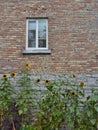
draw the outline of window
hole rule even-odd
[[[27,19],[26,24],[26,50],[23,50],[23,54],[32,53],[51,53],[51,52],[48,48],[48,19],[46,18],[41,18],[43,19],[39,18],[41,19],[35,18],[37,19]]]
[[[26,33],[27,36],[26,39],[27,37],[26,42],[26,49],[47,49],[48,47],[48,20],[46,19],[27,19],[27,26],[26,30],[27,28]]]

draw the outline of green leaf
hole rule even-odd
[[[69,108],[70,112],[74,112],[74,107],[72,106]]]
[[[24,113],[25,112],[29,109],[25,107],[24,109]]]
[[[93,124],[91,125],[95,125],[96,121],[96,119],[92,119],[89,121]]]
[[[81,114],[80,107],[79,109],[78,107],[76,112],[78,116]]]
[[[97,101],[98,99],[98,95],[93,95],[91,98],[92,101]]]
[[[18,112],[20,116],[23,112],[23,110],[20,110]]]
[[[68,122],[68,126],[74,127],[72,126],[74,126],[74,122],[70,121],[72,122]]]
[[[88,118],[89,117],[93,114],[92,113],[91,111],[87,111]]]
[[[59,117],[61,115],[61,111],[60,110],[56,110],[55,109],[54,114]]]
[[[26,130],[25,125],[22,125],[20,129],[21,130]]]
[[[98,105],[95,105],[94,107],[97,112],[98,112]]]

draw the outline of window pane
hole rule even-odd
[[[29,21],[28,26],[28,47],[36,47],[36,21]]]
[[[36,36],[36,30],[29,30],[28,33],[28,39],[31,40],[35,40]]]
[[[39,38],[39,47],[46,47],[46,40],[45,39],[41,40]]]
[[[28,24],[28,30],[36,30],[36,21],[29,21]]]
[[[28,44],[29,42],[28,47],[35,47],[36,43],[35,40],[29,40]]]
[[[46,47],[46,20],[39,20],[38,23],[38,47]]]

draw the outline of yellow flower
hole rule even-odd
[[[50,83],[50,80],[46,79],[45,82],[46,84]]]
[[[10,73],[11,77],[15,77],[17,75],[13,72]]]
[[[73,74],[73,78],[76,78],[76,74]]]
[[[7,76],[8,75],[4,74],[2,76],[3,79],[7,80]]]
[[[3,73],[2,78],[7,78],[7,76],[8,75],[4,74]]]
[[[76,93],[74,92],[71,93],[72,96],[76,96]]]
[[[30,63],[28,62],[26,62],[25,65],[26,67],[30,67]]]
[[[39,77],[36,81],[36,83],[39,83],[40,81]]]
[[[84,87],[85,85],[86,84],[82,81],[81,83],[80,81],[80,86]]]

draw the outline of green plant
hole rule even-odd
[[[63,114],[61,110],[63,106],[64,108],[64,103],[62,101],[59,92],[60,94],[59,88],[57,88],[55,87],[56,83],[57,82],[50,82],[49,80],[45,80],[45,87],[48,89],[44,92],[42,92],[42,97],[40,101],[39,102],[39,108],[38,106],[39,113],[38,111],[37,116],[36,120],[33,125],[34,125],[35,130],[39,130],[37,129],[41,130],[45,129],[50,130],[50,129],[52,130],[56,129],[55,130],[59,128],[61,124],[63,119]]]
[[[19,130],[34,130],[32,126],[33,125],[22,125]]]
[[[0,123],[2,126],[2,123],[5,117],[6,119],[7,116],[11,116],[11,112],[10,114],[8,110],[13,101],[13,96],[14,92],[15,92],[13,87],[12,87],[10,79],[12,77],[5,75],[7,74],[3,74],[2,77],[2,79],[0,81]]]
[[[29,69],[29,63],[26,63],[21,72],[19,76],[20,76],[19,80],[18,81],[18,88],[19,86],[18,94],[16,96],[16,107],[18,107],[18,113],[20,117],[21,115],[22,119],[22,124],[25,124],[27,121],[27,117],[28,117],[31,115],[28,116],[28,114],[30,114],[29,111],[33,105],[32,89],[31,82],[30,83]],[[25,117],[26,115],[26,119]]]
[[[62,126],[62,122],[65,122],[65,127],[69,126],[70,127],[75,130],[86,130],[89,128],[90,130],[97,129],[98,125],[98,118],[97,120],[98,114],[98,89],[97,91],[93,91],[93,95],[90,95],[86,100],[85,95],[85,84],[83,81],[79,82],[76,81],[76,75],[70,77],[66,76],[67,77],[60,77],[60,79],[56,81],[51,81],[47,80],[45,87],[47,90],[40,96],[42,97],[40,101],[39,102],[39,108],[38,106],[39,111],[37,114],[36,121],[34,122],[35,130],[39,129],[40,130],[47,129],[55,130],[60,129],[58,128]],[[92,100],[94,100],[93,103],[92,105]],[[87,121],[88,119],[89,118],[89,121]],[[89,113],[89,117],[88,114],[87,113]],[[96,92],[97,94],[94,93]]]
[[[97,130],[98,128],[98,89],[92,89],[92,92],[90,96],[87,96],[84,106],[85,116],[87,118],[83,118],[86,120],[84,120],[85,122],[84,123],[87,129],[88,128],[90,130]]]
[[[71,128],[71,130],[97,130],[98,128],[98,89],[92,89],[92,93],[88,96],[85,95],[85,86],[86,86],[84,81],[79,82],[77,81],[77,77],[75,74],[71,75],[61,76],[57,79],[52,81],[48,79],[44,80],[44,84],[42,84],[43,80],[41,83],[41,78],[37,78],[37,79],[31,81],[30,68],[30,64],[28,63],[27,62],[18,76],[18,82],[16,82],[14,78],[16,74],[13,72],[10,73],[10,77],[5,74],[2,75],[2,79],[0,81],[0,129],[5,128],[6,129],[8,127],[15,130],[19,130],[19,126],[21,130],[58,130],[60,127]],[[15,81],[16,85],[17,87],[18,85],[18,89],[16,92],[14,87],[15,85],[13,81]],[[40,86],[44,88],[41,92],[38,88],[40,87]],[[3,123],[7,123],[6,128],[4,126]],[[36,111],[33,111],[33,107],[35,107]],[[12,108],[17,111],[12,112]],[[33,112],[35,112],[34,117]],[[16,126],[17,122],[18,120],[18,126],[17,124]],[[32,115],[33,119],[32,121]],[[12,126],[10,124],[11,122]]]

